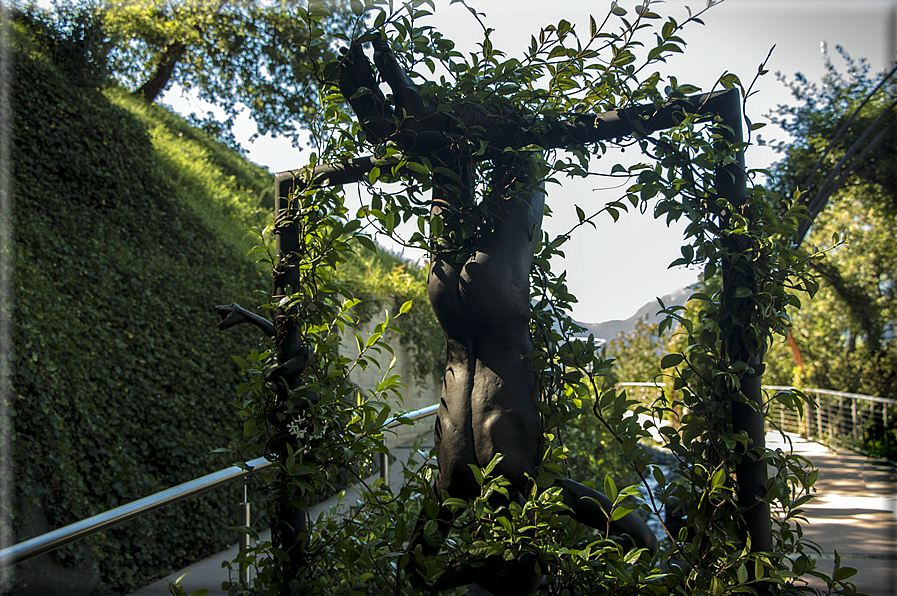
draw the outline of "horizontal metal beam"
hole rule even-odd
[[[841,397],[873,402],[897,405],[897,400],[866,395],[822,389],[812,388],[799,389],[802,393],[811,393]],[[664,388],[667,383],[659,382],[620,382],[615,386],[630,387],[641,387]],[[798,390],[795,386],[789,386],[763,385],[762,389],[769,391],[785,391]]]
[[[802,393],[811,393],[830,396],[856,399],[858,400],[897,405],[897,400],[881,397],[822,389],[810,388],[805,389],[799,389]],[[763,386],[763,389],[783,391],[798,389],[790,386]]]
[[[597,115],[570,114],[568,120],[548,124],[549,132],[525,139],[524,145],[532,144],[548,149],[569,147],[649,134],[676,126],[685,114],[697,114],[710,117],[731,112],[731,104],[740,105],[740,96],[737,88],[697,95],[656,106],[651,104],[613,111]],[[318,165],[313,170],[309,168],[284,171],[275,174],[275,191],[277,197],[287,197],[292,189],[313,186],[332,186],[360,182],[376,165],[387,163],[372,156],[365,156],[343,163]],[[487,154],[473,159],[489,159]]]

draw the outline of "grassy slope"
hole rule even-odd
[[[267,278],[244,256],[249,242],[241,230],[244,225],[265,225],[271,201],[271,177],[160,108],[145,108],[117,89],[103,93],[78,85],[19,27],[16,46],[14,137],[15,255],[15,487],[34,486],[51,527],[64,525],[220,468],[229,462],[209,451],[227,445],[240,431],[230,400],[240,380],[232,357],[260,344],[250,328],[219,332],[213,305],[236,301],[248,306],[260,302],[255,292],[268,286]],[[223,489],[126,524],[87,541],[106,587],[123,593],[164,572],[217,549],[233,538],[224,532],[236,500],[236,487]],[[86,551],[78,546],[59,550],[56,556],[64,564],[76,564]],[[28,519],[20,519],[17,540],[27,539]]]
[[[248,307],[263,301],[256,291],[269,289],[270,276],[244,256],[256,240],[246,229],[270,224],[273,204],[273,177],[163,108],[142,103],[120,88],[93,90],[69,64],[58,67],[59,57],[21,24],[16,33],[15,215],[16,486],[33,486],[52,528],[65,525],[225,466],[230,462],[209,452],[229,444],[241,431],[230,401],[240,380],[231,358],[261,344],[252,328],[219,332],[212,305],[236,302]],[[224,531],[237,498],[235,486],[163,510],[85,541],[107,589],[125,592],[214,551],[235,538]],[[419,376],[431,375],[443,352],[442,336],[426,302],[424,271],[382,250],[375,255],[366,253],[342,269],[344,279],[355,279],[362,296],[387,295],[416,302],[405,332],[414,345]],[[80,545],[58,550],[55,557],[64,564],[78,564],[86,552]],[[18,519],[17,541],[30,538],[29,519]]]

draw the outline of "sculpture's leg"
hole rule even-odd
[[[431,498],[439,503],[443,489],[460,498],[473,498],[478,487],[468,464],[476,462],[470,418],[470,396],[472,377],[468,368],[472,361],[472,348],[464,330],[458,283],[464,262],[455,243],[461,228],[460,213],[474,201],[474,176],[472,163],[458,166],[459,181],[450,180],[442,176],[435,177],[431,215],[442,220],[444,233],[437,241],[432,255],[428,283],[428,295],[446,338],[447,356],[440,406],[435,425],[434,434],[439,471]],[[416,589],[427,590],[434,588],[425,583],[420,566],[415,559],[415,551],[419,548],[425,557],[436,555],[442,546],[426,543],[423,526],[431,519],[421,511],[410,546],[410,560],[406,570],[410,582]],[[451,513],[442,507],[436,521],[440,534],[444,538],[451,521]],[[471,583],[473,578],[460,580],[459,586]]]

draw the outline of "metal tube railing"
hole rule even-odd
[[[0,569],[53,550],[109,528],[148,514],[154,511],[198,494],[214,489],[257,470],[265,468],[273,463],[263,458],[259,458],[246,463],[250,470],[235,466],[198,478],[149,496],[14,545],[0,551]]]
[[[812,388],[810,389],[800,389],[805,394],[809,393],[821,395],[826,395],[835,397],[852,398],[864,401],[897,405],[897,400],[893,399],[838,391]],[[794,386],[783,386],[765,385],[763,389],[784,391],[796,389]]]
[[[246,463],[246,467],[233,466],[184,483],[130,503],[27,540],[0,551],[0,568],[5,568],[56,549],[107,529],[143,516],[172,504],[219,487],[270,466],[272,462],[263,457]],[[415,421],[435,414],[439,408],[437,404],[392,417],[384,425],[385,429],[397,427],[402,424],[401,419]],[[381,467],[385,464],[388,476],[388,459],[381,458]]]

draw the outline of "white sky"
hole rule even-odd
[[[832,55],[836,45],[842,45],[853,58],[867,57],[874,73],[883,69],[893,56],[896,0],[725,0],[704,14],[704,26],[692,24],[681,35],[687,43],[685,54],[673,56],[661,73],[701,87],[706,92],[725,71],[734,72],[748,86],[773,45],[777,46],[767,66],[769,73],[753,87],[760,92],[748,100],[748,116],[755,123],[777,105],[791,102],[789,90],[773,76],[778,70],[790,79],[800,71],[812,81],[819,81],[824,71],[820,45],[825,40]],[[679,254],[682,227],[668,228],[648,215],[629,213],[614,224],[609,216],[599,221],[598,230],[582,229],[567,246],[565,263],[554,263],[557,270],[567,269],[569,288],[580,299],[572,314],[578,320],[590,322],[628,318],[644,303],[696,281],[696,271],[666,268]],[[566,18],[587,38],[590,12],[599,23],[610,6],[610,0],[469,0],[484,16],[486,26],[496,29],[492,36],[494,46],[518,57],[540,27]],[[600,182],[575,180],[560,187],[550,185],[548,201],[556,215],[544,225],[551,235],[567,231],[575,220],[573,204],[599,207],[620,193],[594,191]],[[464,7],[441,2],[434,18],[436,26],[464,51],[473,51],[481,30]],[[259,139],[248,146],[250,159],[274,172],[300,167],[308,157],[283,139]],[[652,6],[655,12],[684,22],[688,5],[696,12],[707,5],[705,0],[670,0]],[[764,168],[776,160],[776,155],[766,147],[751,147],[745,156],[749,167]],[[206,109],[173,90],[163,100],[180,112]],[[255,131],[251,123],[243,121],[235,131],[239,140],[248,139]],[[759,132],[764,139],[785,138],[770,125]],[[634,0],[620,0],[619,5],[630,11],[642,2]],[[597,166],[609,168],[614,162],[607,158]]]

